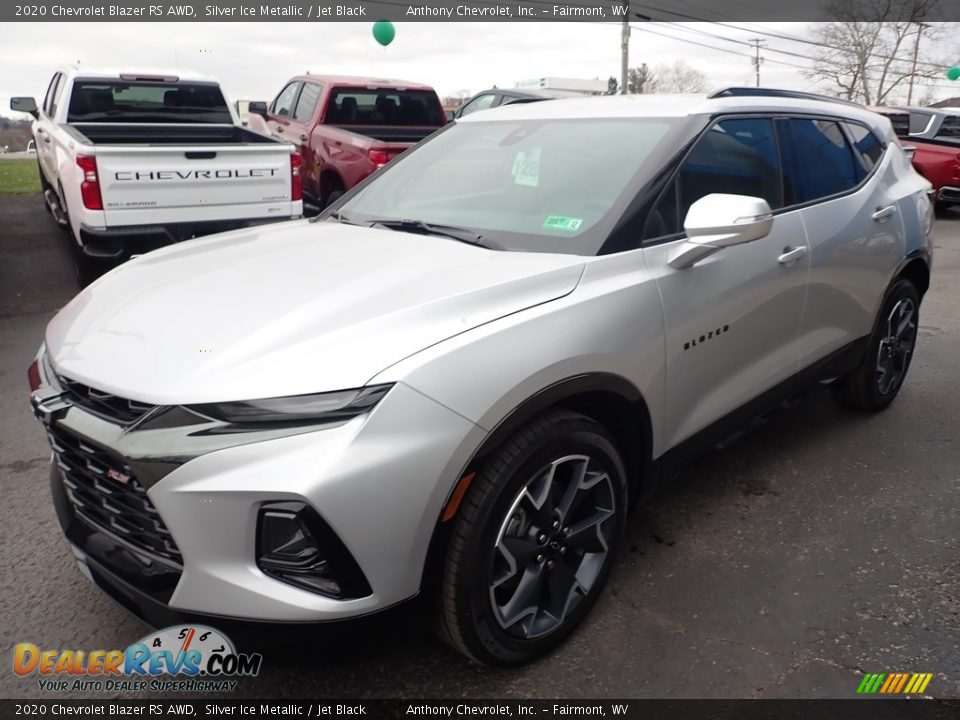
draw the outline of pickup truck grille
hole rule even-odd
[[[101,418],[119,424],[131,424],[140,418],[156,406],[127,399],[108,393],[97,390],[74,380],[58,375],[57,378],[61,386],[66,392],[69,400]]]
[[[116,457],[80,438],[59,428],[51,427],[48,432],[56,463],[62,472],[67,494],[78,518],[90,526],[147,555],[160,558],[181,567],[182,557],[169,531],[147,495],[146,491],[128,466]]]

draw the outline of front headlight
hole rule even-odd
[[[342,421],[367,413],[387,394],[392,385],[386,384],[355,389],[316,394],[252,400],[191,405],[189,409],[208,417],[232,423],[291,423],[295,424]]]

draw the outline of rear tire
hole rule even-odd
[[[914,350],[919,322],[920,298],[914,285],[908,280],[900,279],[890,288],[882,305],[867,349],[861,364],[850,374],[835,381],[831,386],[832,395],[840,404],[855,409],[870,412],[877,412],[888,407],[897,395],[905,379]]]
[[[458,651],[478,662],[511,666],[529,661],[559,645],[577,627],[595,602],[609,574],[624,527],[627,504],[626,476],[623,463],[606,429],[591,418],[568,411],[552,411],[524,426],[489,457],[479,470],[458,511],[443,568],[438,626],[441,636]]]
[[[324,208],[327,208],[338,200],[343,196],[344,192],[342,189],[333,189],[327,196],[324,203]]]
[[[82,289],[91,284],[105,273],[107,269],[106,264],[84,254],[82,248],[70,237],[73,260],[74,272],[78,286]]]

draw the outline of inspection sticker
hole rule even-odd
[[[547,217],[543,224],[542,228],[574,232],[580,229],[583,221],[582,218],[578,218],[566,216],[551,215]]]

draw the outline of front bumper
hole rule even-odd
[[[166,561],[123,543],[123,538],[90,527],[66,492],[63,472],[55,466],[50,477],[54,500],[65,534],[89,568],[94,580],[123,604],[151,623],[164,623],[172,618],[198,615],[273,622],[318,622],[355,618],[392,607],[418,594],[429,545],[445,502],[461,470],[485,432],[473,424],[407,386],[398,383],[370,414],[343,423],[279,437],[229,435],[227,440],[203,434],[203,429],[121,427],[59,397],[51,401],[49,388],[39,390],[34,404],[49,430],[69,433],[121,460],[144,480],[147,496],[172,537],[183,564]],[[265,575],[256,565],[256,519],[262,504],[285,501],[303,502],[313,507],[346,546],[373,590],[365,597],[341,600],[307,591]]]

